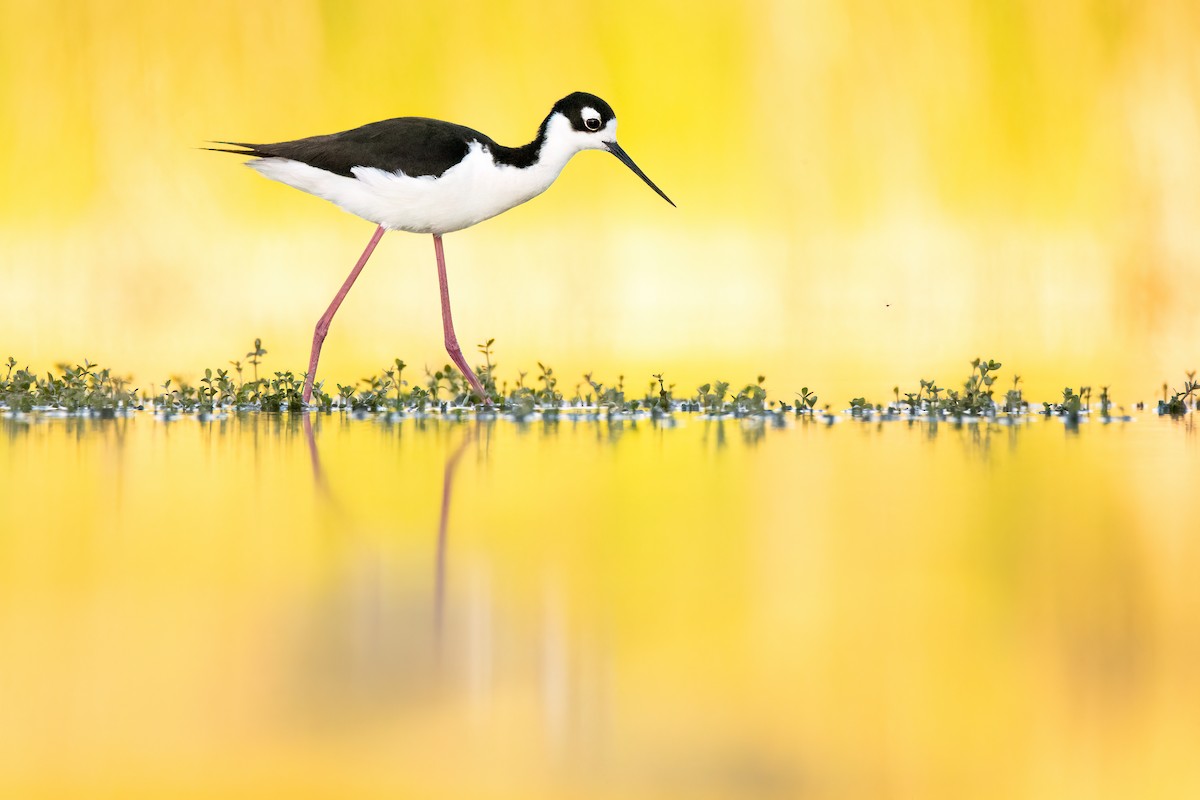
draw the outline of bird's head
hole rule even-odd
[[[617,119],[610,105],[597,96],[582,92],[576,92],[556,102],[547,121],[547,135],[567,139],[576,151],[592,149],[604,150],[614,155],[658,194],[669,203],[674,204],[642,171],[617,143],[616,136]]]

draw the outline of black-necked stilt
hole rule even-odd
[[[478,131],[444,121],[413,117],[385,120],[340,133],[271,144],[218,142],[243,149],[208,148],[255,157],[248,165],[267,177],[322,197],[378,226],[367,246],[323,316],[317,321],[303,394],[304,403],[309,402],[320,351],[333,316],[386,230],[433,234],[439,278],[445,345],[451,358],[483,402],[491,403],[478,379],[464,359],[453,329],[442,241],[443,234],[466,228],[514,207],[547,190],[575,153],[595,148],[612,153],[663,198],[674,205],[617,144],[615,113],[603,99],[578,91],[556,102],[531,143],[518,147],[504,147]]]

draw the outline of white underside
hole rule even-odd
[[[413,177],[369,167],[353,167],[354,177],[338,175],[290,159],[266,158],[250,161],[249,165],[264,176],[331,201],[346,211],[389,229],[420,233],[444,234],[471,226],[527,201],[546,190],[553,182],[574,153],[595,146],[588,142],[581,147],[577,137],[555,129],[554,119],[537,163],[525,169],[498,164],[480,142],[472,143],[465,159],[438,177]]]

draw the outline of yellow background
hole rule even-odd
[[[839,406],[855,393],[880,399],[924,376],[956,382],[976,354],[1003,360],[1041,400],[1071,383],[1111,384],[1121,400],[1147,399],[1197,363],[1200,250],[1200,7],[1191,2],[620,2],[31,2],[0,1],[0,353],[40,367],[86,357],[132,373],[143,385],[243,356],[255,335],[264,338],[269,368],[303,369],[313,325],[370,236],[372,227],[315,198],[264,180],[228,156],[196,149],[209,139],[273,141],[336,131],[390,116],[425,115],[467,124],[511,145],[530,140],[553,101],[574,90],[594,91],[615,106],[623,146],[680,207],[671,209],[611,157],[587,152],[571,163],[546,195],[446,242],[459,336],[466,346],[493,336],[506,377],[541,360],[555,366],[568,390],[586,369],[608,379],[624,372],[635,386],[660,369],[683,390],[717,376],[740,382],[765,372],[770,389],[785,396],[806,384]],[[416,367],[444,364],[430,239],[393,232],[383,242],[334,323],[318,377],[346,382],[401,356]]]

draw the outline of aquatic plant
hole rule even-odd
[[[1001,410],[994,400],[992,387],[995,381],[995,373],[1003,366],[999,361],[976,358],[970,362],[971,371],[963,383],[961,391],[939,387],[934,379],[919,379],[918,392],[904,392],[904,400],[900,400],[900,387],[893,389],[897,399],[887,407],[888,413],[899,413],[962,417],[969,416],[994,416]],[[1014,389],[1006,393],[1004,411],[1008,413],[1019,413],[1022,406],[1021,393],[1016,387],[1021,378],[1017,375],[1014,379]],[[852,400],[851,410],[856,409]],[[859,405],[865,409],[865,401]]]
[[[718,381],[713,384],[707,383],[698,388],[698,404],[709,414],[721,413],[724,409],[724,399],[729,387],[729,382]]]
[[[673,409],[674,403],[671,390],[675,387],[673,383],[670,390],[665,386],[663,375],[659,373],[651,376],[655,380],[651,382],[649,391],[647,397],[647,404],[654,409],[665,412],[669,412]],[[651,401],[651,395],[654,390],[654,381],[657,381],[659,388],[658,398]]]
[[[1007,391],[1005,395],[1004,412],[1011,414],[1018,413],[1025,408],[1022,392],[1019,388],[1019,384],[1022,376],[1014,374],[1013,379],[1013,388]]]
[[[1055,413],[1066,415],[1078,415],[1083,409],[1083,403],[1080,395],[1073,392],[1072,387],[1067,387],[1063,390],[1062,401],[1054,407]]]
[[[96,365],[85,359],[82,365],[57,364],[59,375],[49,372],[43,378],[28,367],[18,368],[16,359],[10,356],[7,361],[4,380],[0,384],[0,407],[22,412],[30,412],[38,408],[48,408],[110,416],[121,410],[134,408],[140,406],[135,389],[129,389],[130,379],[117,376],[108,368],[98,369]]]
[[[873,406],[863,397],[858,397],[850,400],[850,413],[854,416],[861,416],[873,410]]]
[[[246,357],[249,359],[249,363],[254,367],[254,382],[258,382],[257,368],[261,359],[267,352],[262,346],[261,339],[257,337],[254,341],[254,350],[247,353]]]
[[[484,361],[475,371],[493,404],[490,409],[478,403],[460,372],[450,365],[426,371],[421,385],[404,378],[409,365],[398,357],[377,373],[326,391],[323,382],[316,383],[309,406],[301,402],[306,374],[275,370],[269,378],[258,375],[267,351],[258,338],[246,356],[250,380],[241,361],[229,361],[230,369],[205,369],[195,386],[177,374],[146,392],[132,387],[132,381],[86,360],[76,365],[63,364],[43,376],[9,357],[0,382],[0,408],[22,413],[44,409],[105,416],[146,408],[168,417],[184,413],[264,412],[293,413],[312,408],[322,412],[410,414],[478,412],[504,414],[519,420],[537,414],[550,421],[569,408],[617,419],[620,415],[694,413],[717,417],[748,417],[781,421],[784,414],[817,415],[830,424],[834,419],[828,405],[818,413],[818,393],[804,385],[792,403],[770,398],[764,374],[734,392],[729,381],[718,380],[700,385],[692,395],[679,398],[663,372],[651,374],[644,396],[630,397],[622,374],[611,386],[585,372],[569,399],[561,392],[558,375],[550,365],[538,361],[535,382],[527,384],[528,371],[518,370],[515,383],[498,382],[493,338],[476,346]],[[933,379],[920,378],[915,393],[894,385],[887,405],[869,402],[865,395],[852,398],[846,412],[858,419],[997,417],[1030,413],[1016,374],[999,404],[994,397],[994,384],[1002,363],[976,357],[960,389],[945,389]],[[1090,411],[1091,387],[1081,386],[1078,393],[1068,386],[1059,399],[1041,403],[1041,413],[1066,417],[1072,423]],[[1180,414],[1195,406],[1200,386],[1192,371],[1181,389],[1159,401],[1159,413]],[[1103,386],[1099,398],[1099,413],[1108,421],[1114,406],[1109,386]]]
[[[1167,395],[1167,384],[1163,384],[1164,399],[1159,401],[1157,410],[1158,414],[1166,414],[1176,416],[1184,414],[1191,408],[1195,408],[1196,404],[1193,396],[1200,388],[1200,384],[1195,379],[1196,371],[1187,371],[1183,389],[1175,391],[1168,399]]]
[[[543,384],[543,388],[534,395],[536,400],[542,405],[554,408],[562,407],[563,397],[557,390],[557,379],[554,375],[553,369],[538,361],[537,365],[540,371],[538,379]]]
[[[496,366],[492,359],[492,348],[496,339],[490,338],[484,343],[477,345],[477,349],[485,357],[485,366],[476,368],[476,374],[488,395],[495,401],[501,396],[497,390],[493,374]]]

